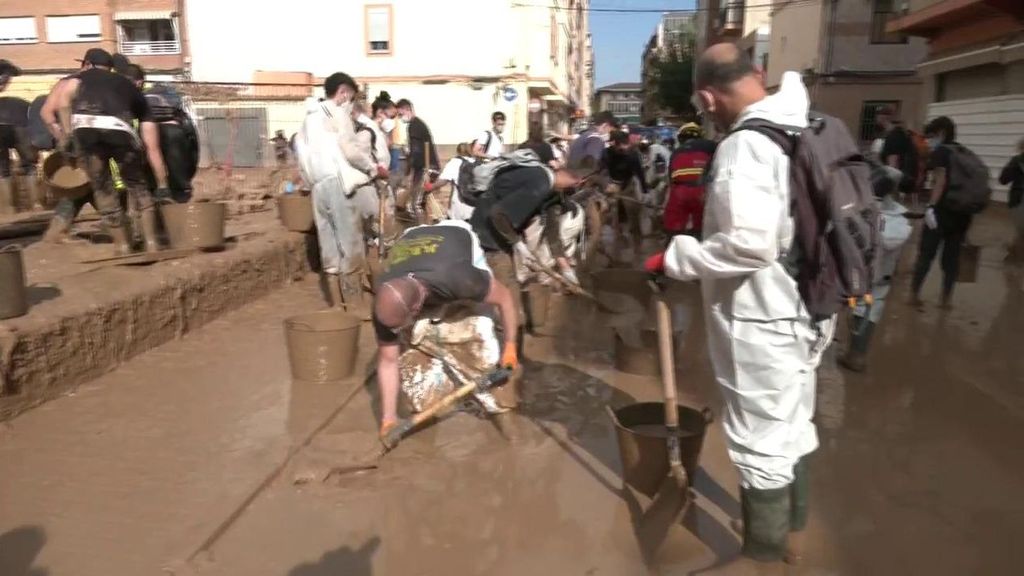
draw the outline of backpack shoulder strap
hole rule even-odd
[[[779,124],[762,119],[755,118],[744,122],[735,128],[732,133],[747,130],[759,133],[767,137],[773,142],[780,147],[787,156],[792,156],[796,149],[796,144],[797,140],[804,129],[800,127]]]

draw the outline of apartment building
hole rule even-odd
[[[515,0],[387,0],[324,2],[317,0],[290,0],[286,9],[276,0],[250,0],[244,4],[203,0],[186,0],[190,46],[192,79],[204,82],[277,82],[307,76],[314,84],[334,71],[343,71],[355,77],[370,98],[386,90],[394,99],[408,98],[432,128],[436,141],[447,149],[472,138],[489,125],[492,112],[502,110],[509,118],[506,141],[525,141],[529,121],[541,121],[548,130],[567,131],[574,118],[590,114],[593,72],[593,57],[588,24],[588,0],[553,0],[542,2]],[[225,22],[237,20],[244,9],[246,26],[225,26]]]
[[[958,139],[977,153],[996,175],[1014,151],[1015,144],[1024,134],[1024,0],[910,0],[902,2],[903,10],[888,22],[886,30],[888,34],[905,35],[927,40],[927,56],[916,68],[922,83],[923,116],[930,118],[946,114],[958,124]]]
[[[696,14],[692,11],[684,12],[668,12],[664,13],[646,45],[642,58],[642,70],[641,74],[643,101],[640,118],[644,122],[654,122],[671,116],[670,112],[662,108],[657,101],[656,78],[656,63],[667,54],[667,50],[677,50],[681,53],[693,54],[695,50],[694,42],[696,23]]]
[[[595,111],[611,111],[621,123],[639,123],[641,119],[641,111],[643,100],[643,85],[639,83],[624,82],[599,87],[595,93]]]
[[[0,4],[0,54],[23,69],[23,76],[15,79],[10,89],[10,95],[29,97],[46,92],[57,79],[79,67],[77,60],[90,48],[97,47],[126,54],[157,78],[179,77],[186,72],[188,63],[187,36],[182,26],[183,0],[3,0]]]
[[[766,81],[769,87],[777,86],[783,73],[790,70],[801,72],[808,87],[813,108],[840,118],[846,122],[852,134],[865,145],[876,136],[875,113],[883,107],[895,109],[909,125],[920,127],[922,117],[921,98],[921,81],[915,70],[926,54],[928,48],[923,40],[887,30],[888,23],[896,16],[896,0],[776,1],[771,17],[771,36]]]

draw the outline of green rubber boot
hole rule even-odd
[[[783,561],[786,553],[786,542],[790,527],[790,519],[793,511],[791,507],[791,486],[774,489],[741,488],[741,503],[744,523],[742,555],[761,562]]]
[[[804,532],[808,519],[810,486],[808,458],[805,456],[799,460],[794,467],[794,480],[790,487],[790,506],[789,531],[786,542],[786,548],[784,560],[788,564],[798,564],[803,560]]]

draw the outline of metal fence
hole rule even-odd
[[[200,143],[200,169],[193,184],[196,197],[235,201],[239,209],[261,209],[267,200],[279,190],[285,180],[295,179],[296,172],[290,152],[280,159],[272,139],[279,130],[287,140],[297,132],[306,113],[306,99],[317,94],[317,86],[298,84],[258,84],[169,82],[171,86],[186,97],[189,110],[196,122]]]

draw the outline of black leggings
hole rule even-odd
[[[933,262],[941,247],[942,251],[941,262],[943,296],[951,295],[959,273],[959,261],[961,249],[971,222],[971,216],[949,212],[936,208],[937,228],[933,229],[925,226],[922,232],[918,257],[915,266],[912,282],[912,290],[914,294],[919,293]]]
[[[179,203],[189,202],[192,196],[192,179],[195,174],[197,166],[193,145],[185,129],[181,125],[173,123],[160,123],[159,127],[160,147],[167,171],[167,182],[173,201]],[[147,164],[147,177],[151,189],[156,190],[156,180]]]

